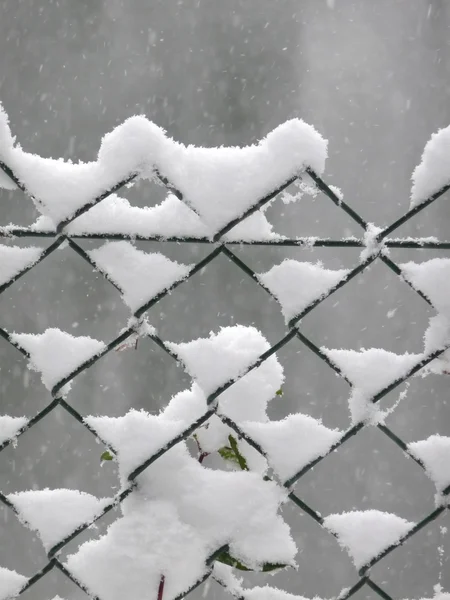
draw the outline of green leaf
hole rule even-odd
[[[283,564],[269,563],[264,563],[260,569],[252,569],[248,567],[235,558],[227,551],[223,551],[223,552],[219,554],[216,560],[222,563],[237,569],[243,571],[269,572],[274,570],[286,568],[288,566]]]
[[[101,457],[100,457],[102,462],[105,461],[112,461],[114,457],[113,456],[109,451],[106,451],[102,453]]]
[[[249,471],[245,457],[240,453],[236,439],[230,434],[228,438],[231,445],[219,449],[218,451],[221,457],[225,460],[232,462],[238,466],[243,470]]]
[[[236,568],[243,571],[251,571],[251,570],[229,554],[228,552],[224,551],[216,558],[216,560],[234,568]]]
[[[263,572],[267,572],[275,570],[287,568],[285,567],[289,566],[284,564],[270,563],[264,563],[262,569]]]
[[[242,471],[243,470],[248,471],[249,469],[245,458],[239,451],[238,445],[237,444],[237,440],[230,434],[228,438],[230,443],[231,448],[233,451],[240,467]]]
[[[281,387],[280,389],[276,391],[276,396],[283,396],[283,391]]]
[[[225,460],[230,461],[234,463],[239,466],[239,462],[235,454],[232,449],[233,448],[227,447],[223,447],[218,450],[220,456]]]

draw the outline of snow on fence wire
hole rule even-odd
[[[125,328],[109,343],[50,329],[39,335],[9,333],[0,327],[0,335],[26,357],[52,396],[47,407],[30,419],[0,416],[0,452],[19,438],[59,405],[107,447],[105,458],[118,462],[122,488],[113,498],[103,499],[75,490],[42,490],[0,495],[0,501],[39,536],[48,554],[48,564],[30,578],[0,566],[0,600],[18,597],[53,569],[58,569],[90,596],[104,600],[143,598],[171,600],[184,597],[211,576],[238,599],[268,598],[283,600],[296,598],[272,587],[245,589],[232,573],[232,566],[264,571],[293,566],[297,548],[278,510],[288,500],[336,538],[348,552],[359,574],[353,586],[338,593],[339,600],[349,599],[365,585],[385,600],[391,597],[373,579],[369,569],[447,510],[450,487],[450,437],[437,436],[407,444],[387,426],[378,401],[417,373],[446,373],[450,304],[444,283],[450,275],[450,259],[396,265],[389,257],[389,248],[450,249],[450,243],[431,239],[389,238],[395,230],[440,197],[450,186],[449,129],[433,135],[414,174],[410,211],[383,230],[363,220],[322,177],[328,144],[312,127],[297,119],[280,126],[255,147],[210,149],[186,147],[167,138],[164,132],[141,116],[132,118],[103,138],[97,162],[73,164],[30,155],[14,144],[6,114],[0,109],[0,187],[23,190],[43,215],[31,227],[1,226],[0,237],[38,237],[53,240],[47,248],[0,246],[0,293],[65,243],[116,287],[133,314]],[[328,455],[370,426],[375,426],[426,473],[437,487],[436,504],[417,524],[377,510],[355,511],[323,517],[294,493],[295,483]],[[358,352],[321,348],[301,332],[301,319],[316,306],[376,261],[381,261],[437,310],[425,333],[423,353],[399,355],[375,348]],[[146,311],[222,253],[280,304],[287,326],[285,335],[273,346],[253,327],[234,326],[189,343],[169,343],[146,321]],[[133,410],[119,418],[83,416],[66,400],[76,377],[112,351],[141,338],[149,338],[190,373],[193,387],[174,396],[159,416]],[[349,384],[351,425],[346,431],[331,430],[309,416],[298,413],[279,421],[269,421],[265,408],[281,387],[284,375],[275,353],[295,337]],[[293,183],[299,194],[321,192],[362,228],[362,237],[341,239],[287,238],[274,233],[263,210]],[[359,263],[351,270],[328,270],[317,264],[287,260],[263,274],[257,274],[232,251],[233,244],[362,248]],[[147,254],[136,249],[129,239],[211,244],[211,253],[195,265],[180,265],[157,253]],[[143,209],[134,207],[114,193],[139,179],[158,180],[170,193],[159,206]],[[100,539],[84,543],[63,564],[58,555],[70,541],[118,505],[123,513]],[[208,453],[217,452],[237,465],[235,470],[210,470],[201,463]],[[92,252],[79,247],[76,238],[111,240]],[[185,441],[194,436],[200,456],[190,455]],[[450,599],[437,585],[435,598]]]

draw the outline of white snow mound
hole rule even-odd
[[[163,419],[160,415],[151,415],[143,410],[139,411],[132,409],[123,417],[90,416],[85,418],[86,423],[96,431],[101,439],[112,446],[118,453],[121,473],[124,483],[129,474],[184,430],[189,423],[185,424],[182,420],[172,421]]]
[[[405,278],[418,290],[422,291],[425,295],[439,312],[448,316],[450,315],[450,259],[436,258],[420,263],[409,262],[399,265]]]
[[[6,569],[7,568],[0,567],[0,600],[8,600],[15,597],[28,581],[28,578],[14,571]],[[1,111],[0,114],[1,117]],[[0,133],[1,136],[1,130]]]
[[[372,403],[372,398],[379,392],[391,384],[405,376],[413,366],[420,362],[424,355],[407,354],[399,355],[382,349],[374,348],[358,351],[351,350],[322,348],[322,350],[353,386],[349,401],[349,406],[353,424],[365,420],[376,420],[381,414],[378,405]]]
[[[8,246],[1,244],[0,247],[0,286],[8,282],[26,268],[36,263],[43,252],[42,248],[32,247],[23,248],[14,246]]]
[[[327,156],[327,143],[313,127],[298,119],[287,121],[268,134],[259,144],[240,148],[233,147],[205,148],[183,145],[166,136],[166,132],[142,116],[132,117],[103,137],[96,162],[78,163],[41,157],[23,151],[11,135],[6,114],[0,110],[0,159],[11,168],[33,198],[38,210],[57,224],[74,215],[78,209],[89,204],[133,175],[139,178],[153,179],[157,171],[182,193],[185,201],[197,212],[210,230],[217,231],[268,195],[309,167],[322,174]],[[0,179],[0,185],[14,190],[15,186],[4,173]]]
[[[437,192],[446,185],[450,183],[450,126],[433,133],[431,138],[426,145],[420,163],[415,169],[412,176],[413,186],[412,184],[410,207],[411,209],[420,204],[433,194]]]
[[[177,281],[186,277],[190,271],[190,267],[170,260],[160,253],[145,253],[134,247],[131,243],[124,241],[108,242],[99,248],[87,253],[99,268],[106,273],[109,277],[123,291],[123,299],[133,312],[142,306],[159,293],[165,290]]]
[[[357,570],[366,565],[373,559],[377,557],[386,549],[400,540],[415,524],[393,514],[374,510],[356,511],[330,515],[324,519],[324,526],[336,535],[341,546],[347,550]]]
[[[202,338],[186,343],[168,343],[167,345],[181,360],[185,366],[188,373],[194,377],[207,396],[229,380],[235,379],[242,375],[251,364],[270,347],[267,341],[254,327],[237,326],[222,328],[217,334],[211,333],[209,338]]]
[[[49,328],[42,334],[11,334],[11,340],[16,343],[29,353],[30,357],[29,367],[41,373],[42,381],[47,389],[51,390],[56,384],[86,361],[99,354],[106,347],[103,342],[85,336],[75,337],[56,328]]]
[[[25,417],[12,417],[8,415],[0,416],[0,445],[6,441],[14,438],[21,428],[25,426],[28,422],[28,419]]]
[[[329,450],[343,435],[339,430],[330,430],[319,421],[309,416],[301,414],[292,414],[280,421],[270,421],[261,423],[255,422],[245,422],[240,424],[242,430],[253,438],[265,451],[272,467],[283,480],[287,480],[315,459],[325,455]]]
[[[305,598],[305,597],[289,593],[283,590],[265,585],[267,586],[261,587],[254,587],[250,589],[241,590],[241,596],[247,600],[309,600]],[[317,596],[315,596],[313,600],[322,600]]]
[[[15,507],[24,523],[38,533],[44,547],[47,551],[73,532],[81,525],[95,518],[110,500],[106,498],[99,499],[94,496],[77,490],[63,489],[45,490],[19,492],[6,496]]]
[[[161,203],[152,207],[140,207],[132,206],[127,199],[112,194],[83,214],[67,226],[67,232],[71,235],[105,234],[110,235],[119,234],[133,238],[137,237],[166,239],[171,237],[190,238],[211,238],[215,231],[210,227],[190,208],[170,192]],[[263,207],[232,228],[223,238],[228,241],[246,241],[279,240],[281,236],[273,232],[273,228],[263,213]],[[52,231],[56,229],[54,222],[48,217],[40,216],[32,226],[33,231]]]
[[[313,302],[321,298],[328,292],[340,281],[348,275],[349,270],[331,270],[323,268],[320,264],[314,264],[306,262],[300,262],[286,258],[282,263],[271,268],[268,272],[258,275],[259,280],[270,290],[280,303],[284,317],[288,321],[299,314]]]
[[[443,491],[446,487],[450,485],[450,437],[437,435],[433,435],[426,439],[408,444],[408,450],[425,465],[426,472],[430,478],[435,484],[438,491]]]

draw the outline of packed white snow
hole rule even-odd
[[[85,336],[75,337],[56,328],[49,328],[42,334],[11,334],[11,340],[16,343],[30,354],[29,368],[40,372],[43,383],[47,389],[51,390],[56,384],[86,361],[99,354],[106,347],[103,342]],[[65,386],[67,391],[69,386]]]
[[[18,432],[28,423],[28,419],[25,417],[12,417],[8,415],[2,415],[0,418],[0,445],[4,443],[6,440],[14,439]]]
[[[408,444],[408,448],[411,453],[422,462],[430,479],[434,482],[438,491],[441,492],[450,485],[450,437],[437,435],[433,435],[426,439]]]
[[[450,318],[443,314],[438,314],[429,319],[429,325],[424,335],[424,351],[425,355],[429,355],[436,351],[443,349],[450,343]],[[450,350],[446,350],[433,360],[423,369],[422,374],[434,373],[439,374],[448,374],[450,371]]]
[[[321,348],[329,358],[351,382],[355,387],[364,391],[368,396],[372,396],[407,373],[423,356],[407,353],[400,355],[378,348],[364,349],[360,351]]]
[[[291,594],[283,590],[265,585],[267,586],[261,587],[256,586],[250,589],[242,589],[242,597],[246,600],[309,600],[303,596]],[[322,600],[317,596],[315,596],[313,600]]]
[[[8,600],[15,597],[28,581],[26,577],[14,571],[4,568],[0,566],[0,600]]]
[[[450,318],[442,314],[437,314],[429,319],[429,325],[424,334],[424,351],[426,355],[432,354],[434,352],[445,347],[450,340]],[[439,360],[443,360],[448,353],[447,351],[432,362],[431,364],[433,364]]]
[[[425,292],[436,307],[440,312],[429,319],[429,325],[424,334],[424,352],[426,356],[446,348],[450,343],[450,312],[446,302],[445,294],[439,289],[443,282],[441,280],[440,284],[435,285],[434,292],[428,287],[428,293]],[[450,371],[450,350],[445,350],[436,358],[423,369],[422,374],[426,375],[430,373],[441,374],[448,374]]]
[[[10,167],[35,200],[37,209],[57,223],[73,215],[76,211],[133,174],[140,178],[153,179],[157,171],[182,193],[186,202],[195,209],[207,226],[216,231],[244,213],[249,208],[309,166],[319,174],[323,172],[327,153],[327,143],[313,127],[298,119],[287,121],[268,134],[259,144],[242,148],[203,148],[182,145],[169,138],[163,130],[142,116],[131,117],[103,138],[96,162],[74,163],[45,158],[25,152],[16,144],[10,132],[7,115],[0,106],[0,159]],[[0,183],[9,189],[13,187],[7,177],[2,175]]]
[[[72,235],[88,235],[93,233],[129,235],[131,239],[136,236],[149,237],[153,236],[162,238],[175,237],[191,237],[200,238],[209,236],[209,230],[196,213],[174,195],[169,193],[166,199],[159,205],[152,207],[140,207],[132,206],[127,199],[112,194],[68,225],[67,232]],[[55,223],[48,217],[41,216],[32,227],[37,230],[51,231],[55,230]]]
[[[436,258],[420,263],[410,262],[399,265],[405,278],[418,290],[424,293],[436,309],[441,313],[450,316],[450,259]]]
[[[280,235],[273,231],[273,227],[264,214],[262,209],[255,212],[245,219],[236,225],[228,232],[222,238],[224,241],[233,242],[275,241],[283,239],[284,236]]]
[[[195,528],[181,521],[175,506],[168,502],[159,502],[154,500],[144,503],[136,510],[117,520],[108,528],[107,534],[98,540],[84,543],[76,554],[69,556],[66,566],[79,581],[86,586],[91,594],[106,600],[122,600],[126,598],[145,598],[156,597],[161,575],[165,576],[164,598],[171,599],[188,590],[206,571],[205,562],[208,557],[208,548]]]
[[[328,429],[319,421],[309,416],[301,414],[292,414],[280,421],[270,421],[262,423],[254,422],[245,422],[240,424],[242,430],[251,436],[263,449],[266,453],[271,466],[283,481],[288,479],[297,473],[305,466],[317,458],[325,455],[330,449],[343,435],[341,431]]]
[[[247,370],[256,360],[262,354],[271,347],[255,328],[237,325],[233,327],[224,327],[217,334],[211,333],[209,339],[202,338],[186,343],[166,343],[167,347],[173,351],[183,363],[188,373],[195,379],[206,394],[210,394],[222,385],[231,380],[235,380]]]
[[[216,335],[184,345],[181,350],[198,380],[190,389],[176,394],[159,416],[132,410],[122,417],[87,417],[86,422],[116,451],[122,488],[127,486],[130,473],[163,448],[164,453],[137,477],[138,486],[122,505],[123,517],[114,523],[100,540],[84,544],[68,561],[67,567],[92,593],[108,600],[122,599],[125,593],[134,597],[156,593],[162,574],[166,578],[164,597],[169,599],[185,591],[206,573],[205,560],[216,550],[225,544],[229,545],[232,556],[251,568],[257,569],[267,562],[293,566],[296,549],[287,526],[277,511],[287,496],[287,491],[272,481],[264,481],[261,476],[268,468],[266,461],[243,440],[237,439],[239,450],[246,459],[250,472],[224,463],[224,470],[210,469],[191,455],[184,441],[167,450],[168,443],[208,411],[206,396],[221,381],[227,381],[268,347],[267,340],[255,329],[238,326],[223,329]],[[283,382],[283,369],[273,355],[259,367],[248,373],[219,396],[219,412],[235,420],[236,424],[252,427],[254,421],[268,424],[267,405]],[[287,427],[285,435],[309,431],[317,436],[296,439],[296,448],[289,451],[295,456],[274,455],[274,462],[288,473],[338,439],[339,432],[332,432],[309,417],[291,415],[281,427]],[[228,434],[237,435],[214,414],[204,426],[195,431],[202,452],[213,452],[228,444]],[[269,440],[273,437],[262,435],[262,441]]]
[[[273,482],[263,481],[259,473],[218,471],[205,468],[194,459],[183,442],[171,449],[139,476],[139,487],[122,503],[123,516],[109,528],[107,534],[98,540],[84,543],[75,555],[68,557],[67,568],[95,594],[107,600],[120,600],[126,595],[137,598],[156,594],[161,575],[165,576],[165,598],[170,599],[185,591],[206,573],[205,561],[211,553],[228,543],[233,556],[248,565],[256,568],[266,562],[293,564],[296,549],[288,528],[277,512],[286,494]],[[129,440],[124,440],[118,451],[119,468]],[[113,442],[103,430],[107,442]]]
[[[331,361],[352,384],[352,391],[349,400],[349,405],[352,421],[356,423],[368,419],[377,419],[378,407],[371,402],[372,398],[379,392],[408,373],[413,366],[420,362],[424,355],[408,354],[399,355],[382,349],[374,348],[358,351],[350,350],[321,348]]]
[[[122,234],[131,238],[140,237],[146,238],[155,237],[163,239],[172,237],[189,238],[211,238],[215,231],[206,225],[196,213],[174,195],[169,193],[165,200],[159,205],[152,207],[140,207],[132,206],[126,199],[113,194],[83,214],[67,226],[67,232],[71,235],[110,234]],[[223,239],[227,241],[251,241],[278,240],[283,237],[276,234],[261,209],[233,227],[229,232],[225,234]],[[34,231],[56,231],[55,223],[48,217],[42,216],[31,226]]]
[[[170,440],[205,414],[208,410],[206,399],[207,395],[197,382],[193,382],[191,389],[180,392],[174,396],[162,414],[157,416],[149,415],[145,412],[131,411],[124,417],[117,419],[105,417],[88,417],[85,421],[97,431],[102,439],[108,434],[114,448],[121,446],[122,440],[134,433],[134,443],[128,442],[126,453],[120,455],[121,468],[126,476],[148,458],[165,446]],[[283,370],[275,356],[271,356],[256,369],[252,370],[236,382],[218,397],[220,413],[232,419],[237,423],[268,422],[266,410],[269,401],[274,398],[284,381]],[[226,336],[221,329],[214,341],[218,357],[222,346],[230,357],[234,353],[237,360],[256,349],[258,354],[268,347],[267,341],[255,328],[229,327]],[[212,415],[205,426],[196,431],[197,438],[203,451],[213,452],[229,444],[229,433],[236,434],[217,417]],[[265,461],[244,442],[240,442],[242,453],[258,471],[264,471],[267,467]],[[220,377],[222,367],[226,380],[227,364],[226,360],[217,360],[216,375]],[[298,465],[305,451],[299,448],[296,452]],[[235,345],[229,344],[234,334],[236,341]],[[211,338],[203,340],[207,346]]]
[[[314,264],[306,262],[301,262],[289,259],[285,259],[282,263],[273,267],[267,272],[258,275],[258,279],[264,284],[277,299],[281,306],[282,312],[287,322],[298,315],[313,302],[323,297],[335,286],[348,275],[349,270],[331,270],[323,268],[320,264]]]
[[[251,421],[268,422],[267,411],[268,402],[275,398],[284,381],[283,370],[275,355],[265,360],[258,368],[253,369],[218,396],[219,412],[238,423]],[[213,368],[215,375],[223,380],[228,380],[227,357],[234,353],[236,362],[247,355],[251,358],[253,351],[257,356],[268,348],[268,343],[257,329],[238,326],[228,329],[227,335],[223,335],[223,329],[214,339],[215,351],[218,359]],[[181,392],[173,397],[164,412],[164,418],[169,420],[184,419],[191,423],[205,413],[207,408],[205,391],[199,385],[200,381],[193,384],[191,389]],[[212,416],[206,426],[199,428],[196,433],[202,449],[207,452],[213,452],[228,444],[228,434],[233,433],[217,416]],[[242,453],[250,460],[256,460],[251,448],[242,442]],[[203,340],[207,349],[211,338]],[[234,334],[235,344],[229,344]],[[221,346],[223,346],[223,359],[220,355]],[[202,375],[201,368],[195,371]],[[215,388],[213,379],[211,387]]]
[[[146,253],[139,250],[130,242],[121,241],[117,242],[107,242],[99,248],[88,252],[89,256],[102,271],[106,273],[113,282],[117,284],[122,291],[123,300],[133,312],[142,306],[159,293],[167,289],[177,281],[186,277],[189,273],[191,267],[170,260],[160,253]]]
[[[442,585],[438,584],[434,586],[434,592],[435,592],[432,598],[422,598],[419,600],[450,600],[450,593],[443,592]]]
[[[14,246],[7,246],[0,243],[0,286],[8,282],[16,276],[22,271],[28,267],[36,263],[43,252],[42,248],[32,247],[23,248]]]
[[[283,590],[266,585],[263,587],[255,587],[248,589],[242,587],[243,579],[235,576],[232,568],[219,562],[214,563],[213,578],[219,582],[231,594],[236,598],[242,598],[246,600],[309,600],[302,596],[291,594]],[[321,600],[317,595],[313,600]]]
[[[412,175],[412,184],[410,206],[411,209],[420,204],[432,195],[450,183],[450,126],[435,132],[426,145],[420,163],[415,169]]]
[[[235,574],[233,568],[215,560],[213,568],[213,578],[217,581],[230,593],[237,596],[240,595],[243,590],[242,585],[242,578],[238,578]]]
[[[343,432],[326,428],[322,423],[306,415],[296,414],[290,415],[281,421],[269,421],[267,414],[267,405],[276,395],[284,380],[282,368],[274,355],[236,382],[218,397],[219,407],[219,416],[211,416],[207,425],[197,430],[196,435],[202,451],[211,453],[229,444],[228,435],[237,435],[221,421],[220,414],[229,417],[264,450],[271,466],[281,478],[286,479],[292,476],[313,460],[327,453],[333,444],[341,438]],[[207,411],[206,396],[220,384],[234,378],[242,361],[249,364],[269,347],[262,335],[255,328],[237,326],[223,329],[217,335],[211,334],[210,339],[201,339],[184,345],[183,361],[188,363],[189,372],[195,377],[196,382],[191,389],[176,395],[164,412],[164,418],[173,421],[182,417],[192,423]],[[246,442],[240,441],[241,450],[252,469],[262,472],[267,471],[267,464]],[[89,419],[89,424],[97,428],[96,420]],[[174,344],[171,348],[178,352],[179,348]]]
[[[355,511],[330,515],[324,519],[324,526],[336,535],[341,546],[347,550],[356,568],[359,569],[381,554],[384,550],[396,543],[415,525],[396,515],[376,510],[368,510],[366,511]]]
[[[107,440],[118,453],[121,471],[124,477],[123,481],[125,485],[127,476],[134,470],[184,430],[188,424],[181,419],[172,421],[163,419],[158,415],[152,415],[144,411],[139,411],[132,409],[123,417],[90,416],[85,418],[86,423],[96,431],[101,439]]]
[[[81,525],[92,520],[97,516],[110,500],[106,498],[99,499],[94,496],[77,490],[61,489],[45,489],[41,490],[20,492],[8,495],[8,499],[18,511],[20,520],[31,529],[37,532],[44,546],[47,551],[73,532]]]
[[[380,252],[384,245],[384,241],[377,243],[377,236],[382,232],[382,228],[376,226],[372,223],[369,223],[363,237],[364,243],[364,248],[360,254],[360,263],[365,261],[374,255]]]

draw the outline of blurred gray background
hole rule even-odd
[[[0,2],[0,99],[9,115],[14,134],[26,151],[73,160],[94,160],[103,135],[132,114],[145,114],[181,142],[208,146],[252,144],[289,117],[300,117],[315,126],[330,142],[325,179],[343,190],[346,200],[372,223],[387,224],[409,209],[410,176],[431,133],[450,123],[450,3],[441,0],[4,0]],[[321,464],[298,483],[296,493],[324,515],[345,510],[376,508],[418,521],[434,508],[434,487],[421,470],[377,430],[368,428]],[[115,290],[68,248],[60,250],[0,296],[0,325],[9,331],[41,333],[49,326],[110,341],[129,317]],[[381,263],[340,290],[304,319],[301,330],[317,344],[335,348],[380,347],[397,352],[422,350],[422,336],[434,311]],[[273,344],[286,332],[278,305],[224,257],[220,258],[149,311],[149,319],[165,340],[188,341],[230,323],[255,324]],[[80,425],[59,408],[0,455],[0,478],[2,492],[69,486],[104,497],[118,486],[113,464],[100,465],[101,447]],[[136,350],[111,354],[77,379],[68,400],[83,414],[123,415],[131,406],[157,412],[178,391],[191,385],[188,377],[149,340]],[[346,553],[306,515],[289,505],[283,511],[298,545],[298,572],[247,577],[249,584],[275,584],[295,594],[330,598],[358,579]],[[271,402],[272,419],[298,410],[324,420],[326,426],[348,427],[347,386],[296,340],[278,354],[287,378],[283,397]],[[450,524],[446,514],[374,568],[372,578],[397,599],[431,597],[438,582],[450,589],[449,559],[439,560],[438,546],[450,546],[440,527]],[[443,377],[416,379],[387,424],[407,442],[449,432],[448,382]],[[295,204],[274,203],[266,214],[280,234],[339,237],[362,232],[325,197],[305,198]],[[0,413],[32,416],[50,401],[37,373],[30,372],[20,354],[0,339]],[[0,510],[0,565],[30,576],[47,562],[39,541],[1,505]],[[298,249],[235,247],[236,253],[259,273],[288,257],[322,263],[333,268],[354,266],[359,257],[356,249]],[[447,238],[450,219],[445,197],[396,233]],[[31,224],[38,216],[30,200],[20,193],[0,191],[0,224]],[[25,600],[51,599],[57,594],[68,600],[79,600],[85,595],[59,573],[51,573],[24,595]],[[138,243],[143,250],[157,250],[185,264],[201,258],[209,250],[202,246]],[[160,202],[161,189],[146,183],[123,192],[133,205],[144,206]],[[444,256],[445,251],[397,250],[390,255],[397,262]],[[110,522],[106,518],[80,540],[100,534]],[[224,593],[213,583],[206,596],[223,599]],[[38,240],[15,240],[16,245],[47,244]],[[373,598],[365,587],[354,598]],[[386,406],[397,400],[398,391],[386,397]],[[68,546],[68,552],[76,551],[79,541]],[[99,244],[82,242],[85,249]]]

